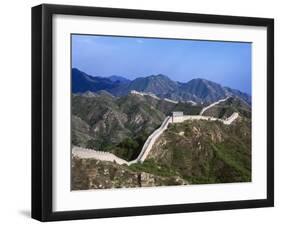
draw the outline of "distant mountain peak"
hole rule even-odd
[[[130,91],[135,90],[139,92],[152,93],[161,98],[167,98],[176,101],[193,101],[197,103],[211,103],[229,96],[234,96],[238,97],[251,105],[251,96],[243,92],[223,86],[215,82],[202,78],[195,78],[186,83],[174,81],[164,74],[157,74],[144,77],[139,77],[131,81],[121,76],[115,75],[108,77],[94,77],[83,72],[76,68],[72,68],[72,92],[75,93],[89,91],[96,92],[101,90],[105,90],[115,96],[124,96],[130,93]]]
[[[112,75],[108,77],[112,82],[122,82],[125,83],[123,82],[127,83],[131,81],[131,80],[128,79],[122,76],[116,75]]]
[[[161,79],[166,79],[171,80],[167,75],[161,74],[154,74],[156,75],[151,75],[145,78]]]
[[[74,93],[78,93],[78,92],[82,93],[88,91],[97,92],[95,91],[104,90],[112,90],[112,89],[117,87],[118,85],[114,82],[107,78],[101,77],[95,77],[88,74],[76,68],[72,68],[72,92]]]
[[[207,84],[210,83],[220,85],[218,83],[208,80],[204,78],[195,78],[191,79],[188,83],[199,82]]]
[[[148,92],[152,93],[156,95],[164,95],[167,93],[175,91],[178,87],[177,88],[177,83],[166,76],[161,74],[157,74],[159,75],[152,75],[145,77],[141,77],[137,78],[130,83],[128,87],[128,91],[134,90],[144,92]]]

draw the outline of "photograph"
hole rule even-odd
[[[71,190],[110,189],[167,186],[186,186],[231,183],[250,183],[252,179],[252,43],[234,41],[182,39],[155,37],[118,36],[95,34],[80,34],[72,33],[71,38],[71,75],[71,116]]]

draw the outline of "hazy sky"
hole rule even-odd
[[[105,77],[113,75],[119,75],[130,79],[134,79],[138,77],[144,77],[155,74],[162,74],[166,75],[175,81],[186,82],[194,78],[204,78],[221,84],[228,87],[238,89],[244,92],[251,94],[251,43],[224,42],[216,41],[204,41],[184,40],[145,38],[138,38],[105,36],[83,35],[72,35],[72,67],[75,67],[91,75]]]

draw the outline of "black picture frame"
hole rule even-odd
[[[32,218],[43,221],[71,220],[75,219],[98,218],[130,216],[141,215],[203,211],[237,209],[264,207],[269,207],[274,206],[274,20],[266,18],[240,17],[234,16],[211,15],[155,11],[134,10],[130,9],[106,8],[58,5],[43,4],[32,8]],[[155,20],[205,23],[235,25],[260,26],[267,28],[267,199],[233,201],[187,204],[177,204],[154,206],[86,210],[79,210],[56,212],[52,211],[52,128],[52,112],[53,108],[52,77],[52,19],[54,14],[75,15],[120,18],[148,19]]]

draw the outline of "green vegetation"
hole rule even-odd
[[[71,187],[72,190],[97,189],[115,188],[128,187],[139,187],[171,185],[180,185],[187,184],[186,181],[177,176],[169,176],[173,173],[161,173],[161,169],[158,169],[159,175],[150,173],[147,172],[152,170],[143,171],[143,168],[138,168],[138,163],[131,167],[116,164],[111,162],[99,161],[92,159],[81,159],[73,157],[72,160]],[[148,161],[143,167],[145,167],[153,169],[153,164],[149,165]]]
[[[121,158],[125,159],[125,160],[129,161],[137,157],[138,153],[139,145],[136,141],[131,138],[126,138],[115,147],[114,148],[114,154]]]
[[[134,95],[130,95],[118,98],[110,96],[104,92],[90,97],[81,95],[72,95],[72,135],[73,139],[71,144],[83,147],[89,147],[103,151],[110,151],[110,148],[118,145],[122,148],[122,142],[127,138],[136,140],[140,136],[151,133],[161,124],[165,117],[165,114],[156,109],[156,103],[151,106],[144,98]],[[131,157],[128,156],[127,159]]]
[[[202,106],[200,105],[196,105],[194,106],[190,104],[182,103],[184,102],[179,102],[175,107],[173,110],[174,111],[181,111],[185,114],[183,115],[198,115],[202,109]]]
[[[146,96],[144,97],[137,95],[129,95],[116,98],[104,91],[94,95],[72,95],[72,144],[77,146],[89,148],[101,151],[106,151],[111,152],[124,159],[128,160],[132,160],[138,156],[144,143],[149,135],[160,126],[166,116],[175,110],[181,110],[188,114],[198,114],[203,106],[193,106],[187,103],[180,103],[176,104]]]
[[[130,165],[128,168],[133,171],[138,172],[145,172],[150,173],[154,175],[163,176],[167,177],[170,176],[175,176],[179,174],[174,170],[166,165],[162,164],[158,164],[152,159],[148,159],[150,160],[146,160],[142,163],[138,163]]]
[[[240,115],[245,117],[247,118],[251,118],[251,111],[249,105],[243,101],[242,101],[239,99],[232,97],[229,98],[229,99],[216,105],[204,112],[204,115],[211,116],[219,118],[227,118],[233,114],[235,112],[239,112]]]
[[[86,148],[93,149],[95,148],[95,141],[92,139],[88,140],[87,143]]]
[[[99,188],[101,183],[103,188],[118,187],[128,187],[185,184],[188,180],[188,184],[207,184],[216,183],[247,182],[251,181],[251,108],[244,102],[231,97],[226,101],[206,111],[206,115],[223,118],[229,117],[234,112],[239,112],[240,117],[231,125],[225,125],[218,121],[208,121],[204,120],[186,121],[182,123],[170,124],[167,129],[158,139],[145,161],[128,166],[102,161],[76,159],[73,168],[75,189],[87,189],[91,187]],[[104,93],[90,97],[79,95],[73,95],[72,112],[72,144],[93,149],[110,152],[128,161],[135,159],[140,152],[148,136],[161,125],[165,117],[173,111],[182,111],[187,115],[198,114],[203,107],[180,102],[177,104],[171,103],[145,96],[130,95],[117,98]]]
[[[149,156],[149,160],[153,159],[159,165],[164,165],[169,169],[192,184],[228,183],[229,182],[244,182],[251,181],[251,124],[249,120],[245,118],[230,126],[227,126],[219,122],[199,121],[187,121],[183,123],[173,124],[169,126],[167,130],[154,147]]]
[[[124,160],[130,161],[136,159],[139,154],[140,153],[143,146],[149,135],[148,133],[142,132],[142,133],[134,138],[135,139],[130,138],[126,138],[121,142],[117,145],[113,146],[111,146],[111,151],[116,155],[121,158],[126,159]]]

